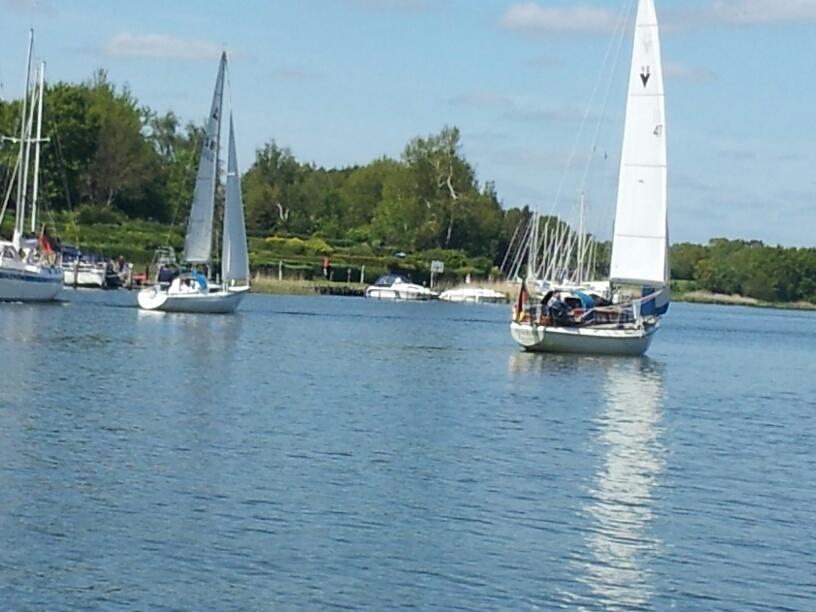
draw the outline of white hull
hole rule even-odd
[[[434,293],[426,290],[421,292],[404,288],[397,288],[377,287],[373,286],[366,289],[365,294],[366,298],[392,300],[419,301],[425,301],[430,300],[436,297]]]
[[[64,269],[64,285],[69,286],[104,288],[106,285],[106,272],[103,270],[80,270],[76,272],[70,269]]]
[[[537,326],[526,323],[515,323],[511,324],[511,333],[515,341],[528,351],[535,352],[570,353],[607,355],[638,356],[645,354],[659,325],[655,324],[640,327],[628,326],[620,328],[609,326],[559,327]]]
[[[440,300],[456,303],[502,303],[507,302],[507,296],[503,293],[487,289],[476,288],[472,289],[465,288],[463,289],[455,289],[442,292],[439,296]]]
[[[170,293],[165,289],[155,286],[139,291],[138,300],[139,307],[145,310],[168,312],[212,314],[227,314],[235,312],[242,299],[250,288],[246,287],[222,290],[216,292]]]
[[[62,270],[58,268],[19,269],[0,266],[0,301],[42,302],[54,300],[62,288],[63,280]]]

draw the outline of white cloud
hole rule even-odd
[[[569,7],[546,7],[531,1],[511,5],[499,20],[500,26],[508,30],[531,34],[550,34],[554,33],[569,34],[581,34],[610,32],[614,30],[618,19],[614,13],[606,9],[585,5]]]
[[[204,60],[217,59],[223,51],[222,47],[208,42],[175,38],[171,36],[159,34],[152,34],[138,35],[127,33],[121,33],[114,36],[103,45],[102,52],[110,57],[164,59],[189,60]]]
[[[739,25],[762,24],[787,22],[812,21],[816,20],[816,0],[731,0],[727,2],[723,0],[715,0],[707,12],[711,18],[719,22]]]
[[[738,26],[810,22],[816,21],[816,0],[709,0],[707,4],[694,9],[657,11],[666,30],[679,30],[715,25],[725,25]],[[501,27],[512,32],[536,35],[557,34],[575,35],[584,34],[604,34],[615,30],[618,17],[614,12],[602,7],[587,3],[564,7],[549,7],[542,1],[529,0],[512,4],[497,21]],[[352,0],[358,2],[373,2],[389,0]]]

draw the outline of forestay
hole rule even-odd
[[[658,26],[653,0],[640,0],[637,14],[621,162],[610,274],[610,279],[615,282],[659,286],[668,283],[667,184],[666,134],[664,92]]]
[[[191,263],[208,263],[211,258],[215,192],[217,180],[217,164],[220,141],[220,130],[223,101],[224,78],[226,63],[226,56],[224,52],[221,59],[208,122],[202,145],[192,205],[188,222],[185,244],[185,260]]]
[[[230,116],[228,161],[226,183],[226,195],[223,226],[222,259],[222,273],[225,282],[238,281],[245,281],[248,285],[249,275],[247,245],[240,180],[237,162],[232,114]]]

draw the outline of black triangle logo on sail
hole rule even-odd
[[[644,88],[646,87],[650,78],[650,66],[645,66],[647,67],[643,67],[640,75]]]

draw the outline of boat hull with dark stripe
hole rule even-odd
[[[511,333],[515,341],[527,351],[534,352],[588,354],[630,356],[639,356],[646,353],[659,326],[658,322],[641,325],[558,327],[544,326],[512,322]]]
[[[32,269],[19,269],[0,266],[0,301],[41,302],[53,301],[57,296],[63,285],[63,273],[61,269],[54,267],[45,267]]]

